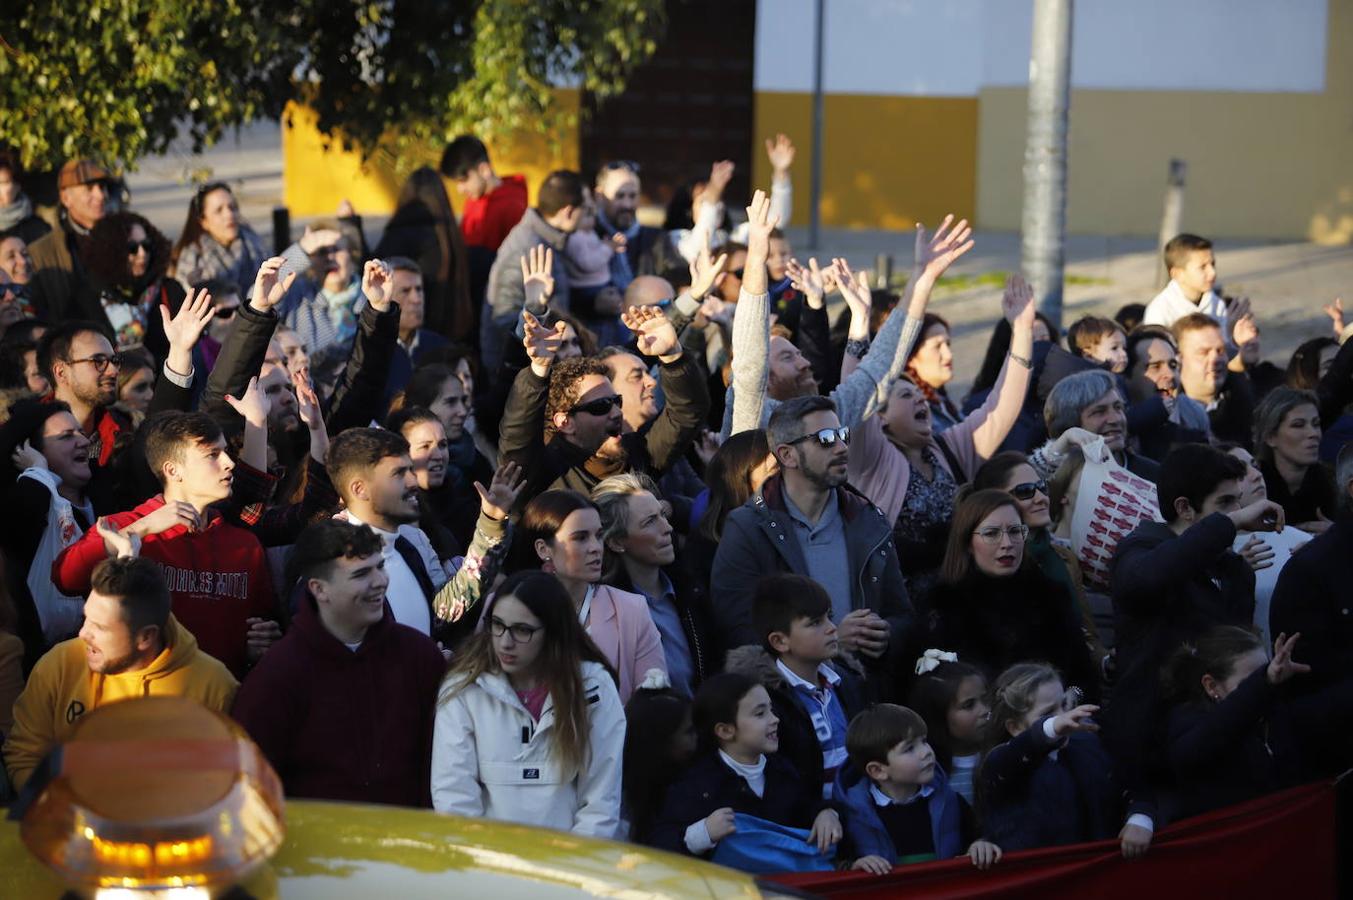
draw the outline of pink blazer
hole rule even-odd
[[[641,595],[622,591],[610,586],[598,584],[593,594],[587,631],[619,676],[619,692],[621,703],[626,703],[649,669],[668,671],[659,633],[650,615],[646,599]]]

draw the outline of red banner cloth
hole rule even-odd
[[[1132,861],[1123,860],[1116,840],[1010,853],[985,873],[975,869],[967,858],[899,867],[886,877],[854,872],[771,875],[772,880],[826,898],[1001,898],[1024,897],[1128,898],[1146,900],[1180,897],[1266,897],[1287,900],[1335,897],[1336,888],[1335,786],[1330,782],[1288,790],[1182,822],[1158,832],[1145,858]]]

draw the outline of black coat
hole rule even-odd
[[[652,844],[660,848],[689,855],[684,838],[687,827],[720,809],[727,808],[782,825],[809,829],[818,813],[829,805],[823,800],[820,780],[806,783],[800,778],[793,765],[778,754],[766,755],[764,795],[758,798],[743,778],[722,762],[717,753],[708,753],[698,757],[688,770],[669,789],[652,833]]]
[[[1247,375],[1242,373],[1228,372],[1215,405],[1208,414],[1213,436],[1216,440],[1235,443],[1249,449],[1253,442],[1253,418],[1255,403],[1253,388]]]
[[[1271,599],[1269,625],[1271,635],[1300,633],[1301,637],[1294,651],[1294,659],[1312,667],[1312,673],[1292,686],[1299,689],[1304,681],[1308,690],[1353,677],[1353,514],[1346,512],[1323,534],[1315,538],[1291,556],[1282,569]]]
[[[693,577],[682,559],[677,559],[673,564],[663,569],[674,590],[677,610],[690,651],[693,674],[693,686],[697,688],[703,680],[722,670],[724,649],[715,632],[713,613],[710,604],[707,580]],[[627,571],[622,567],[606,582],[618,590],[642,594],[633,585]]]
[[[1325,467],[1317,463],[1307,469],[1296,492],[1292,492],[1272,461],[1261,462],[1261,470],[1265,481],[1267,498],[1283,507],[1287,523],[1291,525],[1316,521],[1321,513],[1328,518],[1337,514],[1338,499],[1333,480]]]

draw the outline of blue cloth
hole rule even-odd
[[[845,833],[853,844],[856,857],[876,855],[893,862],[899,859],[894,843],[878,813],[870,792],[871,780],[852,766],[845,766],[838,776],[836,796],[844,805],[843,825]],[[933,844],[937,859],[951,859],[964,853],[960,800],[949,784],[944,770],[937,763],[931,784],[932,792],[930,796],[917,801],[928,803]]]
[[[715,849],[712,858],[712,862],[752,874],[770,874],[788,872],[833,871],[834,846],[825,853],[819,852],[814,844],[808,843],[809,830],[786,826],[743,813],[736,813],[734,817],[735,831],[721,840]]]
[[[845,538],[845,524],[842,518],[836,494],[834,489],[816,522],[810,522],[805,514],[797,508],[786,490],[784,497],[786,509],[794,526],[793,531],[801,549],[807,568],[807,574],[826,589],[832,601],[832,620],[839,623],[852,609],[852,594],[848,550]]]
[[[835,684],[840,682],[840,676],[825,665],[826,672],[819,673],[819,683],[811,686],[803,683],[801,679],[791,681],[788,676],[793,674],[783,663],[779,664],[795,702],[809,718],[822,753],[825,797],[830,798],[832,785],[838,770],[845,763],[847,755],[845,738],[848,722],[842,703],[835,690]]]
[[[675,592],[669,579],[662,573],[662,595],[655,597],[645,594],[651,617],[658,630],[668,670],[668,675],[674,690],[686,698],[694,695],[694,668],[689,644],[676,603]]]

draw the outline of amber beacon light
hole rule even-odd
[[[98,900],[139,897],[208,898],[243,879],[276,852],[285,834],[283,790],[279,779],[260,751],[234,722],[184,698],[160,697],[121,702],[97,709],[84,717],[69,740],[55,750],[36,774],[27,794],[31,804],[22,817],[21,836],[28,849],[75,890]]]

